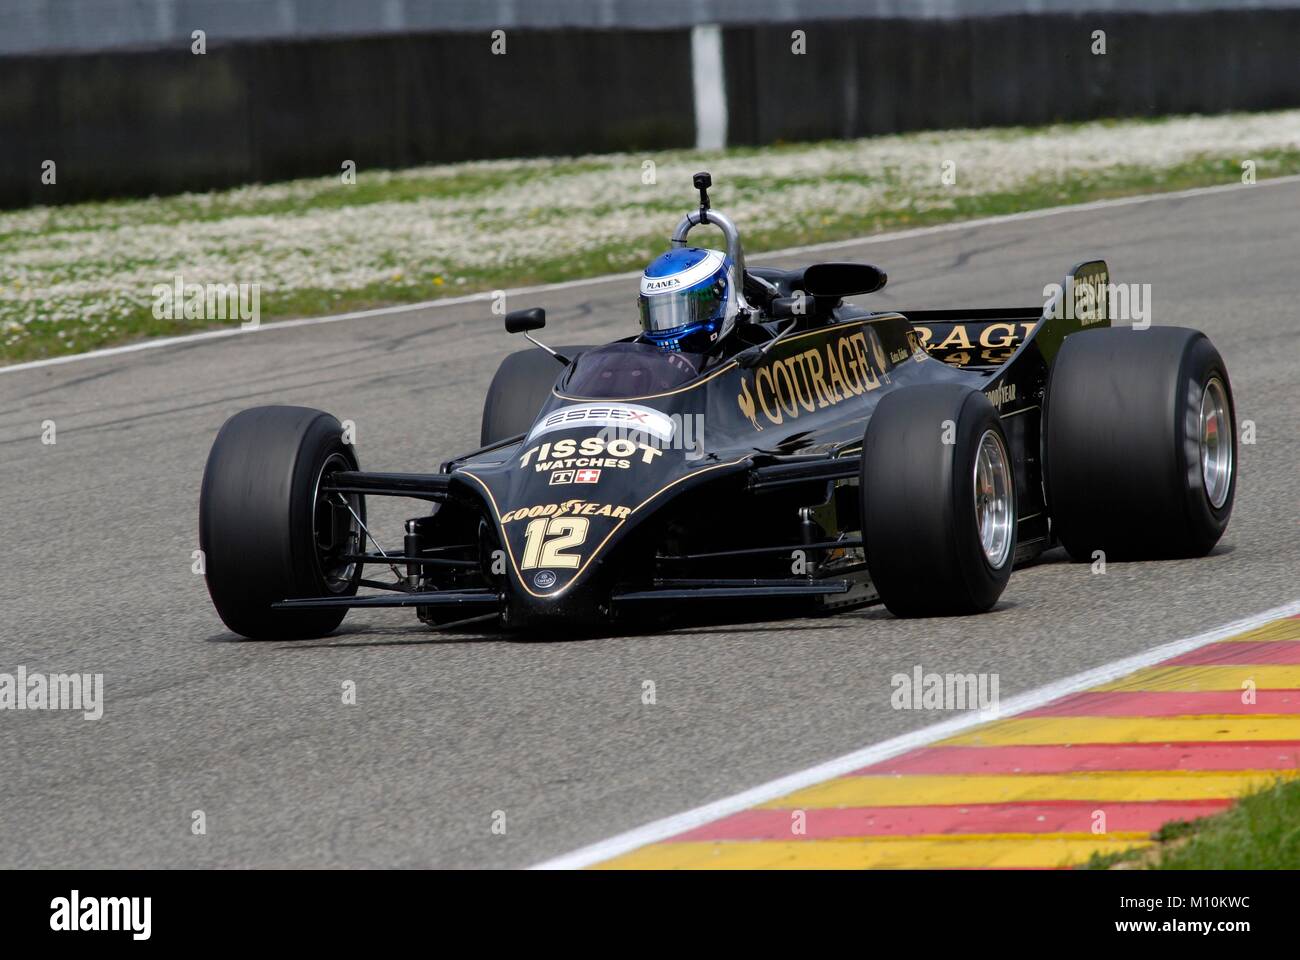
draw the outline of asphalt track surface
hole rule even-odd
[[[890,272],[891,286],[871,300],[882,308],[1030,305],[1078,259],[1106,256],[1115,280],[1151,283],[1154,322],[1204,329],[1226,357],[1241,419],[1255,421],[1258,442],[1241,448],[1236,510],[1224,540],[1206,560],[1111,565],[1101,576],[1055,552],[1016,574],[994,612],[973,618],[897,621],[879,607],[826,619],[687,625],[660,634],[539,642],[499,634],[434,634],[404,611],[352,613],[338,634],[313,642],[242,642],[215,618],[202,578],[192,573],[199,483],[209,444],[226,417],[252,404],[287,403],[318,407],[355,421],[363,468],[421,471],[476,444],[482,396],[502,353],[518,347],[482,302],[321,326],[274,330],[0,375],[0,490],[6,539],[0,585],[0,671],[103,672],[106,708],[99,722],[66,712],[0,712],[0,867],[290,866],[524,866],[933,722],[946,715],[890,709],[890,675],[913,670],[999,673],[1003,698],[1295,598],[1300,564],[1296,266],[1300,259],[1300,185],[1294,182],[912,236],[833,253],[876,261]],[[514,304],[547,307],[549,341],[578,344],[623,335],[635,328],[634,282],[625,279],[543,293]],[[371,510],[394,544],[409,500]],[[56,421],[56,444],[39,442],[45,419]],[[356,683],[357,704],[342,704],[342,683]],[[206,835],[191,833],[193,811],[205,812]],[[655,681],[656,704],[641,703],[644,680]]]

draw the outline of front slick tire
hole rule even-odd
[[[317,638],[339,627],[347,608],[311,610],[274,610],[271,605],[281,599],[353,595],[357,589],[361,568],[333,558],[361,551],[359,528],[347,510],[318,494],[320,480],[332,472],[358,469],[354,449],[343,442],[340,421],[321,411],[291,406],[270,406],[248,409],[230,418],[220,430],[206,464],[200,502],[200,544],[204,553],[208,591],[222,621],[235,633],[256,640]],[[358,495],[348,498],[353,511],[364,521],[364,504]]]
[[[1015,554],[1017,513],[1013,462],[998,416],[987,398],[979,391],[960,384],[929,384],[901,388],[881,398],[864,435],[860,484],[866,564],[882,602],[898,617],[964,615],[986,611],[994,605],[1008,582]]]

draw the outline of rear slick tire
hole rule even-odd
[[[1203,556],[1215,546],[1228,524],[1235,495],[1237,455],[1234,402],[1225,364],[1211,342],[1201,332],[1173,326],[1144,329],[1108,328],[1074,333],[1065,339],[1051,372],[1045,408],[1045,477],[1053,533],[1075,561],[1088,561],[1099,551],[1108,559],[1137,560]]]

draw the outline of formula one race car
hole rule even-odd
[[[250,638],[317,637],[337,627],[350,607],[406,606],[433,626],[492,619],[516,628],[603,622],[672,608],[740,601],[749,614],[774,597],[810,610],[834,610],[876,601],[903,617],[976,613],[993,607],[1014,568],[1058,543],[1076,560],[1198,556],[1211,550],[1227,526],[1235,491],[1236,437],[1232,391],[1222,358],[1203,333],[1178,327],[1110,327],[1112,286],[1103,260],[1076,265],[1044,307],[878,312],[845,301],[883,288],[886,274],[867,263],[823,262],[792,270],[747,268],[737,227],[708,203],[709,175],[697,174],[700,208],[679,221],[670,249],[685,257],[679,274],[647,273],[641,284],[644,333],[603,346],[550,349],[531,337],[546,321],[540,308],[509,313],[504,325],[540,347],[504,357],[484,400],[480,448],[419,474],[364,472],[337,419],[317,410],[284,406],[256,407],[229,418],[214,441],[202,482],[200,532],[211,599],[228,628]],[[366,497],[409,497],[433,504],[406,522],[402,543],[382,546],[366,522]],[[708,344],[694,352],[653,333],[670,314],[677,331],[708,330]],[[687,233],[706,223],[723,231],[727,252],[686,247]],[[367,578],[366,567],[392,570],[392,582]]]

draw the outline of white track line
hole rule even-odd
[[[1025,220],[1209,195],[1236,190],[1255,189],[1300,182],[1300,174],[1260,181],[1253,185],[1226,184],[1167,193],[1149,194],[1032,210],[1016,213],[877,234],[866,237],[798,246],[749,255],[748,260],[772,259],[805,253],[896,241]],[[390,316],[422,310],[461,305],[490,299],[495,292],[485,291],[480,293],[342,314],[269,322],[247,331],[237,327],[142,341],[121,346],[0,367],[0,374],[9,373],[235,336],[242,334],[327,324],[350,320]],[[630,271],[562,282],[507,289],[506,296],[521,296],[591,286],[638,277],[640,272]]]
[[[26,362],[0,368],[0,374],[166,347],[275,330],[320,325],[350,320],[388,316],[433,308],[454,306],[491,299],[497,291],[483,291],[468,295],[347,313],[270,322],[246,330],[239,327],[225,328],[197,333],[149,340],[82,353]],[[517,288],[504,291],[507,296],[522,295],[586,286],[609,281],[631,279],[640,276],[638,271],[599,277]]]
[[[653,822],[534,866],[532,869],[576,869],[586,867],[701,826],[731,814],[929,744],[988,722],[979,712],[973,712],[887,740],[697,808]],[[1006,717],[1042,706],[1060,698],[1120,678],[1132,672],[1283,617],[1300,614],[1300,599],[1188,638],[1173,641],[1147,651],[1071,676],[1009,699],[999,705],[998,717]]]

